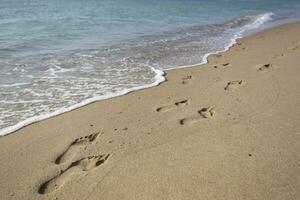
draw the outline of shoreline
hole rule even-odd
[[[12,134],[0,138],[0,178],[0,193],[3,199],[24,199],[37,200],[70,199],[95,200],[100,198],[112,200],[153,199],[262,199],[299,199],[300,175],[300,122],[300,96],[299,92],[300,78],[300,35],[300,22],[284,25],[263,31],[245,38],[239,39],[236,44],[227,51],[209,56],[208,63],[200,66],[170,70],[165,75],[167,80],[157,87],[148,88],[117,97],[96,102],[25,127]]]
[[[170,70],[186,68],[195,67],[201,67],[201,65],[207,64],[209,56],[225,52],[227,51],[236,44],[238,40],[244,38],[248,37],[257,33],[255,30],[259,28],[270,20],[270,17],[274,15],[273,13],[265,13],[257,16],[261,16],[256,19],[252,24],[248,24],[244,29],[234,35],[230,43],[221,50],[214,52],[207,53],[202,57],[202,61],[196,64],[179,66],[171,67],[165,70],[160,69],[156,69],[151,66],[151,70],[156,74],[154,78],[156,80],[152,83],[134,87],[122,90],[118,92],[113,93],[109,93],[105,95],[97,96],[90,98],[84,100],[76,104],[66,107],[61,108],[53,112],[47,114],[35,116],[29,118],[19,122],[17,124],[0,129],[0,137],[2,137],[13,133],[29,125],[60,115],[64,113],[70,112],[74,110],[82,107],[99,101],[113,98],[129,94],[129,93],[141,90],[158,86],[162,83],[166,81],[165,77],[165,73]],[[248,31],[253,31],[252,34],[248,35],[244,37],[243,34]]]

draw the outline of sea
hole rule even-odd
[[[77,108],[93,102],[126,94],[132,91],[155,86],[164,81],[164,74],[166,70],[206,63],[208,55],[226,50],[235,43],[236,39],[249,35],[264,29],[300,20],[300,0],[144,0],[0,0],[0,136],[11,133],[27,125]]]

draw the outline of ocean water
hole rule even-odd
[[[31,123],[68,111],[95,101],[120,95],[139,89],[154,86],[164,81],[163,70],[206,62],[207,56],[212,53],[225,50],[234,43],[236,39],[267,27],[274,26],[300,19],[300,0],[151,0],[13,0],[0,0],[0,135],[5,135]]]

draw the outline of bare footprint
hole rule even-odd
[[[288,50],[294,50],[292,51],[299,49],[300,48],[300,44],[297,44],[297,45],[289,47]]]
[[[264,64],[259,64],[254,66],[254,67],[257,71],[262,72],[268,71],[272,69],[277,68],[277,66],[271,63],[266,63]]]
[[[272,56],[273,59],[277,59],[282,58],[286,56],[284,53],[279,53],[281,54],[276,54]]]
[[[225,66],[230,66],[230,63],[223,63],[222,66],[227,67]]]
[[[226,67],[228,67],[232,65],[229,63],[224,63],[222,64],[221,65],[221,66]],[[212,66],[217,69],[219,66],[217,65]]]
[[[59,189],[75,175],[79,175],[84,171],[89,171],[97,167],[102,164],[109,158],[110,154],[101,154],[103,155],[92,156],[85,158],[79,160],[72,163],[67,169],[63,171],[58,175],[52,178],[41,185],[38,191],[38,193],[43,194],[51,193],[52,192]]]
[[[243,84],[243,81],[241,80],[235,80],[237,81],[232,81],[228,82],[224,89],[224,90],[228,91],[233,90],[237,88]]]
[[[179,101],[174,103],[174,104],[162,107],[157,108],[156,111],[159,112],[165,112],[178,108],[186,106],[189,104],[190,100],[186,99],[186,100]]]
[[[272,64],[268,63],[267,64],[261,65],[258,69],[258,71],[263,71],[268,70],[274,67]]]
[[[55,160],[55,164],[59,164],[64,163],[72,159],[81,148],[84,147],[89,144],[93,142],[97,138],[100,133],[99,132],[97,133],[91,134],[86,136],[75,139],[61,155]]]
[[[182,79],[182,84],[187,84],[189,81],[190,80],[193,78],[191,75],[189,75],[183,78]]]
[[[198,111],[198,115],[194,117],[185,118],[181,120],[180,119],[180,124],[183,125],[190,125],[197,122],[201,121],[203,119],[209,118],[213,117],[215,112],[213,108],[211,107],[205,107],[207,108],[202,108],[202,109]]]

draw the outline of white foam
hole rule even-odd
[[[55,111],[51,113],[38,116],[31,117],[18,123],[15,125],[4,128],[0,130],[0,137],[14,132],[21,128],[26,126],[43,120],[52,117],[65,113],[86,105],[100,100],[108,99],[130,93],[130,92],[142,89],[150,88],[158,85],[166,80],[164,76],[164,71],[150,67],[155,73],[155,82],[145,85],[141,86],[137,86],[129,89],[125,89],[119,92],[115,93],[111,93],[104,95],[92,97],[72,106],[62,108]],[[226,51],[236,43],[237,39],[241,38],[243,33],[248,30],[257,28],[263,24],[271,19],[273,13],[267,13],[265,14],[259,15],[254,19],[253,23],[247,25],[231,39],[231,42],[222,50],[208,53],[204,55],[201,62],[197,64],[180,66],[172,67],[167,70],[197,66],[208,63],[208,56]]]
[[[13,84],[2,84],[1,87],[15,87],[22,86],[30,84],[31,83],[15,83]]]
[[[54,112],[51,113],[38,116],[31,117],[12,126],[4,128],[0,130],[0,136],[4,136],[30,124],[35,123],[42,120],[59,115],[60,114],[71,111],[78,108],[97,101],[107,99],[127,94],[133,91],[144,89],[156,86],[165,81],[164,73],[162,70],[151,68],[155,73],[155,82],[152,83],[147,85],[139,86],[134,87],[129,89],[125,89],[119,92],[115,93],[111,93],[104,95],[92,97],[72,106],[66,107],[59,109]]]
[[[230,43],[226,46],[225,46],[223,50],[212,52],[205,54],[202,59],[202,62],[196,64],[190,65],[186,65],[173,67],[166,69],[169,70],[170,70],[182,68],[193,67],[205,64],[209,63],[208,62],[208,57],[213,54],[216,54],[228,51],[236,42],[238,39],[242,38],[243,33],[249,30],[258,28],[259,27],[268,21],[270,21],[272,16],[275,14],[271,13],[264,13],[266,14],[257,15],[254,20],[253,23],[246,25],[243,29],[233,36]]]

